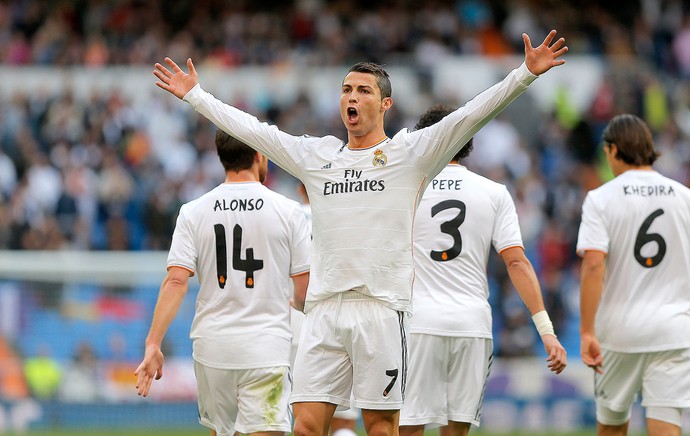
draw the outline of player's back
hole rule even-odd
[[[578,243],[578,251],[592,249],[607,252],[607,274],[600,309],[597,315],[597,331],[603,346],[617,351],[640,352],[675,348],[680,342],[690,346],[690,336],[677,334],[682,331],[690,331],[690,226],[690,189],[681,184],[654,171],[628,170],[609,182],[589,193],[583,206],[583,222],[580,233],[590,235]]]
[[[290,276],[309,270],[308,232],[306,221],[298,203],[272,191],[257,182],[223,184],[196,200],[184,205],[181,209],[178,223],[180,238],[185,240],[185,249],[195,253],[198,277],[201,284],[196,304],[196,312],[190,335],[194,340],[194,357],[201,361],[205,359],[217,366],[220,362],[237,367],[245,367],[256,358],[257,350],[264,354],[267,346],[273,354],[288,363],[291,334],[289,323],[289,302],[292,292]],[[169,264],[174,261],[176,253],[171,252]]]
[[[413,294],[414,315],[411,324],[411,331],[435,334],[446,334],[491,337],[491,315],[488,301],[489,293],[486,272],[489,253],[492,245],[499,251],[512,246],[523,246],[514,206],[505,186],[478,175],[459,165],[448,165],[430,183],[420,203],[415,217],[414,235],[415,280]]]

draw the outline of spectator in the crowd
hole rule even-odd
[[[24,373],[31,395],[36,399],[49,401],[55,399],[62,379],[62,369],[60,365],[52,356],[52,351],[47,344],[41,344],[35,355],[24,360]]]
[[[72,361],[68,364],[64,370],[58,393],[58,398],[62,401],[76,403],[92,403],[98,400],[100,395],[99,389],[98,360],[89,342],[81,342],[77,347]]]
[[[150,65],[163,52],[190,55],[207,66],[340,66],[365,57],[392,65],[408,66],[416,72],[422,100],[448,98],[433,88],[433,64],[417,65],[416,57],[439,59],[446,54],[476,55],[522,49],[521,31],[544,32],[543,16],[564,25],[560,30],[568,36],[571,53],[599,56],[605,75],[588,104],[575,106],[572,92],[559,94],[562,100],[552,114],[523,95],[504,115],[501,136],[487,135],[487,141],[501,141],[512,152],[510,161],[490,155],[499,162],[479,172],[506,185],[516,201],[526,251],[542,279],[543,256],[555,254],[543,241],[552,222],[559,223],[558,247],[573,247],[583,193],[611,177],[596,146],[605,123],[619,112],[634,112],[648,117],[662,156],[657,163],[661,173],[690,184],[690,88],[687,84],[689,4],[681,1],[591,2],[562,1],[558,3],[465,1],[441,2],[414,9],[406,2],[387,2],[385,6],[368,8],[360,26],[350,26],[349,18],[356,3],[346,0],[323,2],[288,2],[270,7],[248,4],[240,10],[235,2],[199,1],[191,20],[182,8],[175,12],[160,8],[158,2],[85,2],[77,12],[71,2],[30,2],[14,0],[0,3],[0,62],[8,66],[63,65],[92,67]],[[40,86],[25,93],[0,88],[0,249],[168,249],[170,230],[179,206],[217,183],[215,149],[206,124],[186,117],[182,108],[157,97],[141,96],[141,101],[130,101],[114,82],[112,90],[89,90],[86,97],[68,83],[58,90]],[[285,130],[318,136],[342,128],[339,114],[321,100],[313,101],[299,88],[292,102],[282,103],[265,96],[239,95],[233,105],[268,114],[267,119]],[[576,259],[571,255],[555,257],[567,273],[554,282],[555,297],[563,299],[563,281],[568,281]],[[520,325],[499,302],[494,315],[498,325]],[[407,113],[388,113],[387,127],[394,133],[406,124]],[[269,180],[280,192],[284,179],[269,175]],[[527,126],[534,119],[542,119],[537,126]],[[174,140],[175,154],[167,154]]]

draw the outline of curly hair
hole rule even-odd
[[[415,131],[432,125],[437,123],[447,115],[456,110],[455,107],[443,105],[434,105],[429,108],[420,118],[414,128]],[[473,148],[473,138],[470,138],[467,142],[464,147],[460,149],[453,159],[455,161],[460,161],[468,156],[471,152]]]

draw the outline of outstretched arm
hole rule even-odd
[[[165,61],[170,67],[170,70],[158,62],[155,65],[156,70],[153,71],[154,75],[160,80],[156,82],[156,85],[181,99],[198,83],[198,75],[192,62],[191,58],[187,58],[187,65],[189,73],[184,72],[172,59],[166,56]]]
[[[525,48],[525,64],[532,73],[536,75],[540,75],[548,71],[553,67],[563,65],[566,61],[558,58],[567,52],[568,48],[565,44],[565,38],[559,38],[555,43],[551,44],[556,34],[556,30],[551,30],[542,43],[542,44],[536,47],[532,47],[531,41],[528,35],[524,32],[522,35]]]
[[[524,251],[522,247],[510,247],[501,251],[500,255],[506,265],[510,279],[532,316],[541,312],[546,314],[541,291],[536,274],[529,259],[525,256]],[[557,374],[563,371],[567,363],[567,353],[554,334],[544,334],[540,331],[540,335],[547,355],[547,360],[549,369]]]
[[[597,373],[603,373],[602,367],[603,361],[601,354],[600,344],[595,333],[595,319],[603,290],[605,273],[606,268],[605,264],[606,254],[600,251],[593,250],[589,250],[584,253],[581,269],[581,302],[580,306],[581,316],[580,330],[581,338],[581,356],[583,363],[590,367]]]
[[[154,312],[152,324],[146,340],[145,356],[135,371],[137,378],[136,386],[139,395],[147,396],[153,381],[161,378],[163,374],[163,366],[164,356],[161,350],[161,345],[166,332],[177,313],[187,290],[190,271],[180,267],[171,267],[161,286],[157,303]]]

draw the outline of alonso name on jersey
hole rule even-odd
[[[234,198],[232,199],[216,199],[213,208],[213,212],[222,211],[250,211],[261,210],[264,204],[264,200],[261,198],[251,198],[247,199],[241,198]]]

